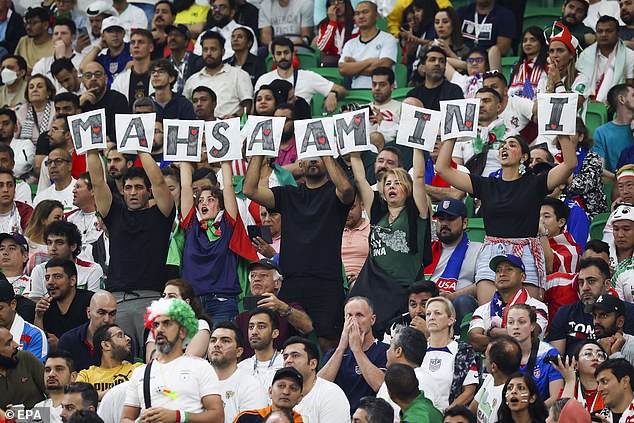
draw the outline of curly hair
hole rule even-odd
[[[157,317],[162,315],[166,316],[186,329],[186,340],[191,339],[195,336],[198,330],[198,320],[193,310],[189,304],[183,300],[174,298],[170,299],[162,298],[152,302],[150,306],[146,308],[146,312],[144,320],[145,327],[152,329],[152,324]]]

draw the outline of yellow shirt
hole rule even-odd
[[[134,369],[144,364],[142,363],[134,363],[132,364],[127,362],[116,367],[107,369],[97,366],[91,366],[87,369],[81,370],[77,376],[76,381],[86,382],[90,383],[94,386],[98,393],[102,393],[107,391],[116,385],[120,384],[129,380]]]
[[[387,17],[387,31],[397,38],[399,33],[402,17],[404,10],[412,4],[413,0],[396,0],[394,7]],[[453,7],[452,6],[451,0],[436,0],[437,5],[440,9],[449,7]]]
[[[195,3],[188,9],[180,12],[176,15],[175,19],[174,24],[182,24],[189,25],[199,23],[206,23],[207,17],[208,12],[210,8],[209,6],[202,6]]]
[[[26,60],[28,68],[31,70],[37,61],[44,57],[51,56],[54,54],[54,42],[50,39],[46,42],[40,45],[36,45],[32,39],[26,35],[19,39],[14,55],[20,55]]]

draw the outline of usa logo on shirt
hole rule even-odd
[[[438,358],[433,358],[435,359],[431,359],[430,362],[429,367],[430,371],[434,372],[440,369],[440,368],[442,361],[442,360]]]

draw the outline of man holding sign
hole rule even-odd
[[[93,185],[97,209],[109,230],[110,240],[110,262],[106,287],[117,298],[119,323],[126,333],[132,336],[137,345],[143,345],[143,315],[146,307],[153,300],[159,298],[166,278],[165,266],[170,235],[175,216],[175,203],[157,164],[149,153],[138,152],[143,168],[134,167],[127,170],[123,177],[123,199],[113,195],[105,181],[102,161],[97,150],[90,150],[87,154],[87,162]],[[149,201],[150,193],[154,198],[155,204],[150,206]],[[142,260],[136,259],[142,250],[144,256]]]
[[[314,158],[301,160],[299,166],[303,170],[306,183],[298,187],[288,186],[269,188],[258,184],[263,156],[252,156],[244,182],[243,192],[247,197],[272,211],[282,214],[282,243],[280,251],[280,264],[284,272],[284,282],[279,297],[286,302],[290,300],[299,302],[312,319],[324,351],[336,345],[343,321],[343,289],[341,253],[341,239],[349,209],[354,199],[354,188],[333,157]]]

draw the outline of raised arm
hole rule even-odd
[[[355,194],[352,184],[342,169],[333,157],[323,157],[323,159],[325,166],[330,178],[336,187],[336,195],[342,203],[347,205],[353,203]]]
[[[413,198],[421,218],[426,219],[429,213],[429,205],[425,181],[425,160],[423,151],[419,149],[414,149],[413,154]]]
[[[162,214],[167,217],[170,215],[175,205],[173,197],[170,192],[168,186],[158,165],[149,153],[145,152],[138,152],[142,165],[150,181],[152,188],[152,193],[158,207]]]
[[[180,166],[180,174],[181,188],[180,203],[181,213],[185,216],[187,216],[194,206],[194,195],[192,187],[192,176],[193,172],[192,165],[188,162],[181,162],[179,168]]]
[[[243,192],[245,196],[259,204],[270,209],[275,209],[275,199],[272,191],[268,187],[258,186],[259,184],[261,168],[264,157],[262,156],[253,156],[249,163],[243,186]]]
[[[446,182],[458,189],[473,195],[473,188],[469,174],[458,170],[451,167],[452,154],[455,143],[455,139],[442,142],[439,154],[435,166],[437,172]]]
[[[231,167],[231,163],[228,161],[223,161],[221,165],[222,176],[224,185],[223,192],[224,210],[231,218],[235,220],[238,214],[238,207],[234,188],[233,183],[233,176]]]
[[[351,165],[356,185],[359,192],[369,220],[371,217],[371,210],[374,199],[374,192],[371,187],[366,178],[365,168],[359,152],[353,152],[351,155]]]
[[[100,158],[98,150],[89,150],[87,153],[87,167],[90,175],[94,192],[96,207],[101,216],[104,217],[108,215],[112,202],[112,192],[105,182],[105,178],[102,159]]]
[[[571,136],[567,135],[559,135],[558,138],[561,148],[562,154],[564,161],[559,164],[548,173],[547,180],[547,185],[549,190],[552,191],[558,186],[566,183],[569,177],[577,166],[577,162],[576,149],[579,139],[577,134]]]

